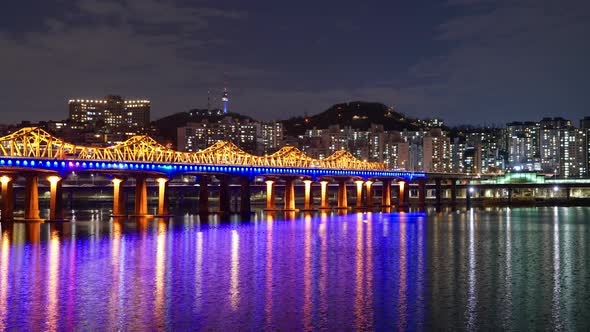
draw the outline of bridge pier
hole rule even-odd
[[[425,183],[427,181],[423,178],[419,178],[418,181],[418,187],[419,205],[420,209],[424,209],[426,204],[426,187]]]
[[[220,182],[219,193],[219,205],[218,212],[221,213],[227,213],[231,212],[230,205],[230,201],[229,186],[228,181],[229,181],[227,176],[221,175],[222,176],[217,176]]]
[[[312,211],[312,203],[311,205],[312,199],[312,190],[311,192],[313,180],[306,179],[304,181],[303,179],[304,187],[304,206],[303,210],[306,211]]]
[[[47,178],[50,184],[50,210],[49,221],[58,221],[63,220],[63,199],[62,178],[56,175],[52,175]]]
[[[453,208],[457,206],[457,180],[455,179],[451,179],[451,207],[453,207]]]
[[[435,179],[435,192],[436,206],[439,207],[442,205],[442,188],[441,184],[442,180],[440,178],[436,178],[438,179]]]
[[[284,210],[287,211],[295,211],[295,196],[294,183],[295,179],[291,177],[289,177],[285,179],[285,183],[284,204]]]
[[[199,178],[199,214],[206,214],[209,212],[208,207],[208,200],[209,196],[208,187],[209,179],[207,175],[200,175]]]
[[[125,199],[124,194],[122,189],[123,187],[123,183],[126,179],[119,177],[115,177],[112,179],[113,187],[113,202],[112,217],[122,217],[126,216],[125,205]]]
[[[250,181],[248,177],[241,177],[240,180],[241,187],[240,188],[240,212],[243,213],[250,213],[251,209],[250,194],[251,196],[250,185]]]
[[[363,181],[361,180],[357,180],[356,182],[355,180],[356,188],[356,204],[355,208],[358,209],[364,209],[364,207],[362,203],[363,185]]]
[[[338,197],[338,202],[337,209],[348,209],[347,196],[346,180],[339,180]]]
[[[169,216],[169,211],[168,188],[168,179],[161,177],[156,179],[156,181],[158,184],[158,202],[157,217],[164,217]]]
[[[148,208],[147,185],[147,176],[142,174],[135,176],[135,205],[134,216],[148,216]]]
[[[391,205],[391,180],[389,179],[383,179],[382,182],[382,195],[381,206],[384,207],[390,207]]]
[[[327,194],[328,194],[328,184],[329,182],[325,180],[321,180],[323,181],[320,181],[320,190],[321,188],[320,195],[320,209],[324,210],[329,209],[330,209],[330,207]]]
[[[266,211],[274,211],[276,210],[275,201],[275,181],[273,180],[267,180],[265,181],[266,185]]]
[[[2,200],[0,220],[3,221],[9,221],[13,220],[14,216],[14,201],[15,203],[14,194],[14,178],[10,176],[4,175],[0,177],[1,187],[1,198]]]
[[[366,200],[365,205],[367,209],[371,209],[373,206],[373,194],[372,187],[373,181],[369,180],[368,179],[365,183],[366,191]]]
[[[39,216],[38,195],[38,175],[33,173],[28,173],[24,175],[26,179],[25,196],[25,206],[24,221],[42,221]]]
[[[407,207],[406,195],[407,189],[406,187],[407,183],[405,180],[402,180],[398,182],[398,210],[402,211],[406,209]]]

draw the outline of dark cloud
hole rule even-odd
[[[40,10],[35,19],[43,24],[22,25],[15,21],[0,33],[2,77],[0,106],[7,115],[4,121],[59,119],[67,117],[66,100],[72,97],[98,97],[111,93],[152,99],[154,118],[206,104],[208,89],[217,103],[226,76],[230,87],[230,106],[233,110],[267,119],[281,119],[293,115],[319,112],[337,102],[362,99],[392,104],[406,114],[424,117],[441,117],[453,123],[503,122],[520,119],[537,119],[544,115],[560,115],[576,119],[587,114],[589,65],[587,61],[590,51],[585,37],[589,27],[589,6],[585,2],[450,0],[442,6],[437,1],[429,5],[388,5],[384,8],[361,6],[344,1],[337,7],[317,3],[312,11],[295,5],[260,2],[246,4],[239,2],[175,2],[133,0],[115,1],[82,0],[62,3],[58,11]]]

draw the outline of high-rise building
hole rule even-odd
[[[177,128],[177,149],[180,151],[191,152],[195,152],[203,149],[207,147],[209,143],[208,128],[207,123],[190,123],[185,126]]]
[[[179,151],[183,151],[192,152],[201,150],[220,141],[228,141],[232,142],[247,153],[256,153],[257,146],[258,124],[253,122],[245,121],[240,121],[231,117],[226,117],[222,119],[214,122],[210,122],[206,119],[200,122],[193,123],[189,123],[185,126],[177,128],[177,147]]]
[[[506,130],[508,149],[508,160],[510,167],[516,170],[520,170],[537,171],[541,170],[538,139],[539,124],[532,122],[514,122],[506,124]]]
[[[327,155],[327,149],[324,145],[325,140],[323,139],[326,129],[320,129],[315,128],[306,130],[305,134],[298,137],[299,146],[301,150],[309,156],[314,158],[321,159],[325,158]]]
[[[588,158],[587,154],[587,141],[586,130],[580,129],[560,129],[559,160],[559,176],[563,178],[576,178],[583,177],[587,175]]]
[[[544,117],[539,123],[539,127],[542,128],[553,128],[557,129],[564,128],[573,128],[573,126],[572,122],[561,117],[555,117],[553,118],[549,117]]]
[[[450,145],[450,150],[451,168],[451,172],[458,173],[463,173],[465,168],[464,161],[464,155],[466,147],[466,143],[463,137],[455,137]]]
[[[348,149],[352,155],[361,160],[369,160],[372,150],[378,151],[382,145],[382,141],[381,143],[378,135],[371,135],[371,132],[367,131],[355,130],[348,130],[349,135],[348,144]],[[374,138],[375,142],[372,142]],[[378,155],[378,152],[374,153]]]
[[[448,136],[444,135],[440,128],[431,129],[431,130],[423,139],[423,162],[425,172],[448,172],[451,170],[450,149],[450,140]]]
[[[543,172],[557,175],[559,174],[560,160],[560,134],[561,130],[558,128],[541,128],[539,133],[540,155],[541,169]]]
[[[423,143],[423,139],[427,132],[422,130],[418,131],[408,131],[404,130],[401,134],[403,141],[408,144],[408,154],[407,171],[424,171]]]
[[[258,153],[262,155],[271,154],[277,151],[283,146],[284,132],[282,123],[278,122],[263,122],[258,124],[257,143],[257,149]]]
[[[407,142],[403,141],[400,131],[383,131],[382,125],[380,128],[373,126],[372,128],[370,142],[371,140],[371,154],[369,159],[372,161],[383,162],[391,169],[398,170],[407,170],[409,157],[409,146]]]
[[[76,129],[105,129],[109,131],[113,129],[123,128],[128,131],[136,133],[142,133],[147,131],[150,126],[150,112],[151,104],[149,100],[125,100],[120,96],[114,95],[110,95],[102,99],[73,99],[69,100],[69,108],[70,120]]]
[[[386,153],[388,157],[385,161],[390,168],[389,169],[406,171],[408,169],[409,157],[409,146],[407,142],[393,142],[386,145],[387,149]]]
[[[474,166],[476,169],[476,173],[486,173],[495,172],[504,168],[504,159],[501,153],[502,136],[502,130],[495,128],[480,128],[482,129],[473,130],[467,133],[466,134],[466,147],[475,148],[476,150],[475,156],[477,157],[476,163]]]
[[[349,144],[348,133],[349,130],[345,128],[341,128],[337,125],[333,125],[328,128],[326,133],[322,137],[323,145],[327,147],[326,155],[330,155],[337,151],[342,150],[349,150],[348,142]]]

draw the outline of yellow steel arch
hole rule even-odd
[[[71,144],[55,137],[40,128],[27,127],[0,138],[0,156],[60,159],[69,159],[111,161],[125,161],[150,162],[200,164],[215,164],[249,166],[344,169],[367,170],[386,170],[384,163],[362,161],[354,157],[347,151],[341,150],[324,159],[317,159],[310,157],[295,147],[287,146],[270,155],[264,156],[258,156],[247,153],[231,142],[220,141],[199,152],[180,152],[163,146],[147,135],[134,136],[122,143],[107,147],[90,147]]]

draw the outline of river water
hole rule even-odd
[[[539,208],[474,210],[439,213],[380,213],[267,215],[259,212],[244,221],[235,216],[227,218],[186,215],[170,219],[111,220],[106,211],[75,211],[74,222],[35,224],[1,224],[0,251],[0,329],[31,330],[283,330],[421,330],[436,329],[469,330],[473,329],[496,330],[590,330],[590,208]]]

